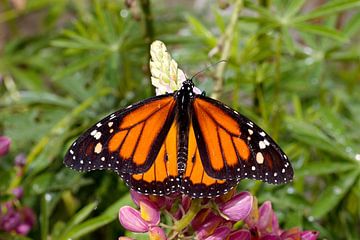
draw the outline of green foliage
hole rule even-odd
[[[13,187],[24,186],[25,194],[21,202],[35,210],[39,220],[28,236],[33,239],[115,239],[125,233],[116,219],[119,207],[130,203],[128,190],[115,174],[104,172],[78,173],[63,167],[62,160],[67,147],[78,135],[93,123],[109,113],[153,94],[148,71],[149,42],[156,39],[164,41],[172,55],[189,76],[220,60],[226,50],[229,57],[223,72],[216,66],[196,79],[200,88],[211,94],[220,78],[224,80],[219,99],[251,118],[276,138],[289,156],[295,168],[294,182],[285,186],[271,186],[258,182],[243,180],[238,189],[252,191],[261,201],[271,200],[279,214],[281,223],[287,227],[299,226],[303,228],[319,230],[324,239],[360,239],[360,128],[360,103],[359,98],[360,60],[360,2],[356,0],[341,0],[327,1],[323,4],[306,0],[239,1],[240,11],[234,24],[230,24],[234,2],[229,0],[230,7],[222,10],[216,2],[200,6],[178,4],[174,1],[151,1],[151,12],[141,8],[140,0],[131,6],[124,6],[122,1],[58,1],[36,0],[28,1],[24,9],[15,8],[10,2],[0,0],[0,27],[8,30],[1,36],[6,41],[0,48],[0,133],[12,138],[11,154],[0,159],[0,187],[1,201],[7,198]],[[21,152],[27,154],[27,161],[23,174],[18,174],[13,164],[14,157]],[[0,239],[29,239],[2,233]],[[148,19],[143,13],[152,14]],[[223,47],[230,42],[229,49]]]

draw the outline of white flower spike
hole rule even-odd
[[[173,60],[168,52],[166,47],[164,43],[156,39],[151,45],[150,49],[150,53],[151,57],[150,64],[151,77],[152,85],[156,87],[156,95],[164,94],[167,93],[171,93],[179,89],[184,81],[186,80],[186,76],[182,70],[178,68],[178,65],[175,60]]]

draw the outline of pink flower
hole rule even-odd
[[[248,230],[244,229],[243,229],[236,231],[230,234],[227,238],[227,240],[240,240],[238,239],[245,240],[251,240],[251,234]]]
[[[119,219],[122,226],[128,230],[133,232],[142,233],[149,232],[150,239],[157,239],[161,240],[167,238],[164,238],[165,234],[162,229],[156,226],[160,223],[160,212],[158,208],[155,204],[144,197],[145,198],[136,198],[139,206],[141,210],[137,210],[131,207],[127,206],[122,207],[119,212]]]
[[[249,192],[241,192],[241,193],[234,196],[228,201],[224,203],[219,206],[219,210],[228,218],[228,220],[234,221],[238,221],[243,220],[250,214],[252,207],[253,202],[253,198]]]
[[[150,240],[167,240],[165,230],[159,226],[160,222],[160,211],[168,215],[168,219],[172,219],[174,228],[170,228],[170,233],[172,238],[178,234],[188,238],[195,237],[200,240],[234,240],[238,239],[247,240],[316,240],[318,236],[318,232],[308,231],[301,232],[299,228],[294,228],[287,230],[280,229],[277,217],[272,208],[271,202],[265,202],[258,208],[257,199],[248,192],[243,192],[236,194],[235,190],[212,201],[210,199],[196,200],[198,205],[191,204],[194,200],[185,196],[176,195],[177,198],[148,196],[137,193],[133,191],[131,193],[133,200],[140,210],[137,210],[128,206],[122,207],[119,213],[119,218],[122,225],[128,230],[134,232],[148,232]],[[185,225],[183,219],[187,219],[187,214],[195,212]],[[240,229],[235,224],[240,221],[243,221]],[[130,240],[126,238],[119,238],[119,240]],[[197,206],[197,210],[192,207]]]
[[[192,224],[195,231],[196,231],[196,235],[198,239],[207,239],[207,237],[211,235],[215,232],[217,228],[225,223],[225,221],[223,218],[208,210],[207,214],[203,213],[204,214],[206,214],[206,217],[201,221],[202,216],[198,217],[200,218],[195,217]]]
[[[0,156],[3,156],[7,154],[10,148],[11,140],[11,139],[5,136],[0,136]]]
[[[148,223],[141,217],[141,213],[133,208],[128,206],[125,206],[120,209],[119,214],[119,219],[122,226],[130,231],[141,233],[147,232],[149,230]]]
[[[203,239],[208,240],[223,240],[231,231],[231,229],[227,226],[222,226],[218,228],[216,228],[216,229],[211,235]]]
[[[0,206],[0,230],[2,230],[8,232],[15,232],[18,234],[23,235],[27,235],[35,223],[35,215],[31,209],[27,207],[16,208],[14,202],[10,201],[9,201]]]
[[[319,232],[315,231],[304,231],[300,233],[301,239],[304,240],[316,240],[319,234]]]
[[[163,229],[159,227],[155,226],[157,227],[150,227],[149,234],[149,236],[150,240],[166,240],[167,238],[165,233]]]
[[[25,154],[22,153],[18,154],[15,158],[15,165],[21,168],[25,166],[26,162],[26,158]]]

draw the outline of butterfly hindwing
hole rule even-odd
[[[88,171],[98,169],[110,169],[120,173],[123,172],[134,174],[144,172],[150,168],[155,160],[174,120],[175,116],[175,101],[172,95],[168,94],[147,99],[110,115],[94,125],[74,142],[67,153],[64,162],[67,166],[80,171]]]
[[[274,184],[285,183],[292,180],[293,176],[293,171],[289,161],[284,153],[265,131],[248,119],[220,102],[204,96],[197,95],[193,102],[192,106],[193,112],[192,116],[196,138],[199,148],[199,152],[205,169],[209,176],[219,179],[239,179],[248,178],[260,180]]]
[[[174,121],[171,126],[166,136],[165,140],[162,144],[160,150],[157,155],[155,160],[151,166],[146,172],[142,173],[135,174],[123,173],[119,172],[119,174],[124,180],[126,184],[140,193],[158,195],[168,195],[179,191],[180,182],[180,178],[178,177],[177,160],[178,154],[177,143],[177,139],[178,130],[176,122]]]
[[[207,172],[205,171],[199,150],[199,146],[197,141],[195,135],[194,129],[192,124],[190,124],[188,139],[188,151],[187,156],[186,169],[182,177],[181,188],[181,192],[192,197],[200,198],[205,197],[213,197],[218,196],[227,192],[234,187],[238,183],[238,179],[219,179],[209,176]]]

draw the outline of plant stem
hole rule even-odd
[[[182,231],[184,229],[189,226],[191,222],[199,211],[202,209],[201,204],[202,199],[194,199],[191,201],[191,205],[189,209],[185,215],[178,221],[174,223],[173,229],[178,233]]]
[[[150,0],[139,0],[141,7],[143,13],[145,30],[145,42],[147,46],[148,51],[147,62],[147,66],[148,66],[150,59],[150,46],[154,39],[154,35],[153,18],[151,11]],[[148,77],[150,85],[151,87],[151,73],[148,67],[145,73],[149,76]]]
[[[237,21],[238,15],[241,10],[243,5],[243,1],[241,0],[236,0],[233,12],[230,19],[230,22],[226,29],[224,34],[221,39],[218,45],[220,50],[221,49],[222,49],[221,56],[221,60],[228,60],[231,50],[231,46],[234,34],[236,30]],[[218,64],[216,69],[215,78],[215,83],[213,93],[211,97],[217,99],[219,96],[223,88],[224,81],[224,77],[223,77],[225,70],[226,64],[224,63],[222,64]]]

